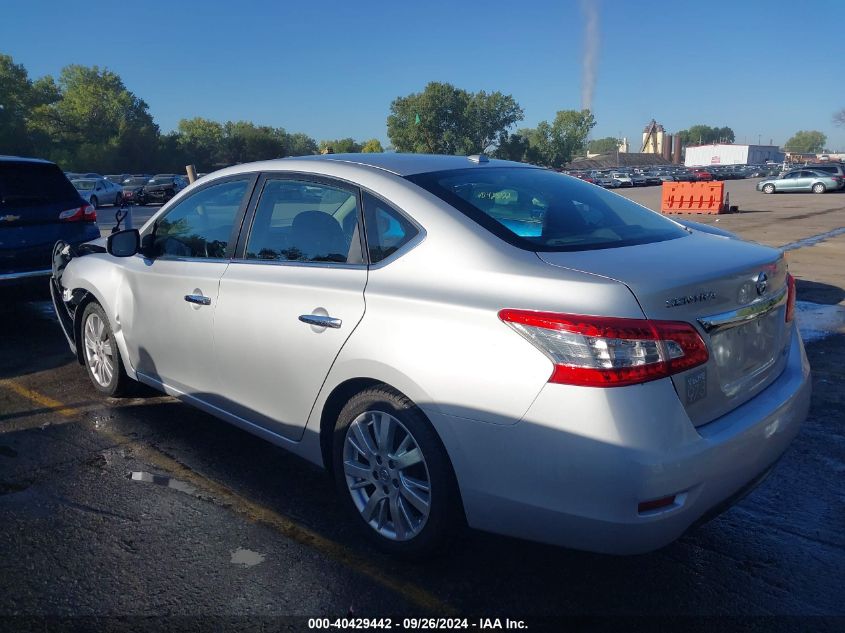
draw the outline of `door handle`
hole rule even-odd
[[[189,294],[184,296],[184,300],[187,302],[199,305],[204,305],[206,306],[211,304],[211,298],[201,295],[193,294]]]
[[[312,325],[320,327],[327,327],[337,329],[341,327],[342,323],[341,319],[321,315],[309,314],[298,316],[299,321]]]

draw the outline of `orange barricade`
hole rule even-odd
[[[724,204],[724,183],[720,181],[714,182],[663,182],[662,189],[661,212],[665,214],[680,213],[713,214],[725,213],[727,210]]]

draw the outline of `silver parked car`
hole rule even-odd
[[[777,178],[764,179],[757,183],[756,190],[769,194],[780,192],[804,192],[823,193],[843,188],[843,177],[819,171],[804,168],[789,171]]]
[[[782,253],[700,225],[684,226],[613,193],[549,170],[478,156],[469,157],[357,153],[277,160],[229,167],[187,187],[138,230],[122,231],[78,249],[57,244],[52,285],[54,306],[69,343],[100,393],[123,395],[137,379],[330,469],[352,518],[383,548],[401,554],[420,554],[441,546],[459,525],[603,553],[636,553],[660,548],[735,501],[764,477],[797,433],[810,401],[809,367],[794,319],[795,288]]]
[[[95,209],[104,204],[120,205],[122,202],[122,185],[103,178],[80,178],[71,181],[74,186],[83,198],[92,205]]]

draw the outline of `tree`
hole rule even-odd
[[[588,152],[592,154],[598,154],[611,153],[616,151],[619,145],[619,140],[613,137],[603,137],[605,138],[595,139],[589,142],[587,146]]]
[[[318,153],[318,146],[314,139],[303,133],[294,133],[286,135],[286,155],[291,156],[299,156],[312,155]]]
[[[714,143],[733,143],[735,140],[735,132],[729,127],[712,127],[701,124],[692,126],[687,130],[681,130],[675,135],[680,138],[682,146],[698,145]]]
[[[321,141],[319,148],[322,153],[360,153],[362,149],[361,145],[357,143],[354,139],[348,137],[342,139]]]
[[[220,153],[221,162],[227,164],[233,164],[278,158],[285,156],[287,135],[284,129],[265,126],[257,126],[253,123],[244,121],[234,122],[228,121],[223,126],[222,149]]]
[[[15,64],[11,56],[0,54],[0,154],[15,154],[28,155],[39,154],[45,149],[46,137],[36,129],[34,122],[44,107],[58,100],[60,95],[53,79],[48,76],[33,82],[29,78],[28,74],[23,65]]]
[[[199,117],[189,119],[181,119],[178,124],[178,145],[190,164],[194,164],[198,171],[209,171],[223,162],[222,148],[224,132],[223,127],[220,123]]]
[[[784,147],[787,151],[799,153],[817,153],[823,150],[827,140],[826,136],[821,132],[813,130],[802,130],[795,133],[786,143]]]
[[[525,117],[522,109],[512,96],[497,91],[489,94],[484,91],[470,94],[465,117],[468,128],[469,139],[464,148],[467,153],[483,153],[487,151],[499,141],[506,138],[507,130]]]
[[[361,153],[380,153],[384,152],[383,146],[378,139],[373,138],[363,143],[361,147]]]
[[[552,132],[554,152],[553,161],[549,164],[553,167],[560,167],[570,162],[573,157],[584,149],[589,132],[596,124],[595,119],[589,109],[579,111],[571,110],[564,110],[558,112],[552,125]]]
[[[387,124],[388,135],[396,151],[447,154],[470,154],[488,151],[506,137],[508,129],[523,118],[523,112],[512,96],[497,92],[489,93],[483,92],[471,93],[447,83],[430,82],[422,92],[395,99],[391,104]]]
[[[527,130],[521,130],[512,134],[505,133],[499,140],[498,145],[494,153],[494,157],[506,160],[519,161],[524,161],[529,145],[529,141],[526,134]]]
[[[33,132],[51,140],[46,154],[69,169],[114,170],[147,169],[152,168],[158,146],[159,130],[148,111],[148,105],[126,88],[119,76],[107,69],[70,65],[62,69],[57,85],[58,100],[36,109],[32,121]],[[39,88],[49,93],[52,89],[48,80]]]

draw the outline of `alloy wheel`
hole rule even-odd
[[[97,313],[91,313],[85,322],[83,330],[85,354],[86,361],[92,376],[99,385],[107,388],[112,382],[115,364],[114,353],[108,331],[103,321]]]
[[[346,483],[353,502],[364,520],[381,536],[394,541],[407,541],[418,535],[425,526],[431,507],[431,480],[425,458],[416,440],[407,428],[395,417],[383,411],[371,410],[360,414],[352,421],[347,430],[343,449],[343,465]]]

